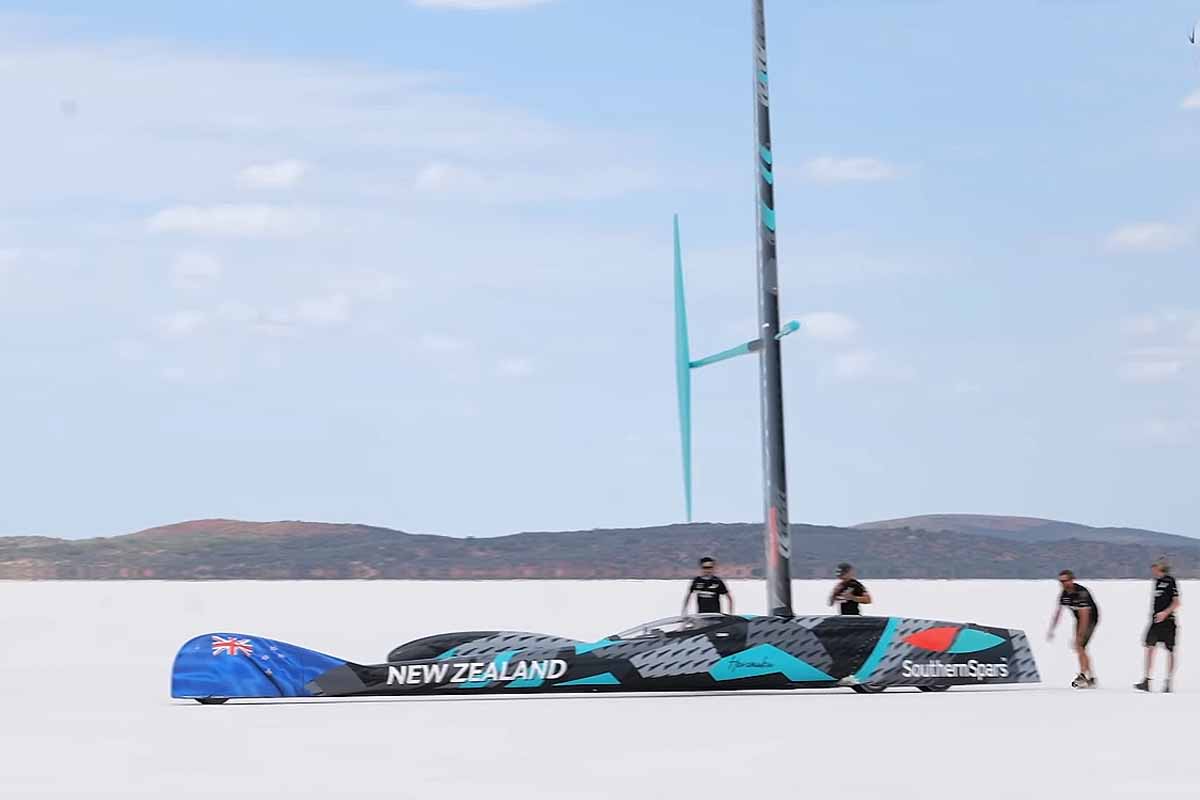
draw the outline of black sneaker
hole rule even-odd
[[[1135,690],[1147,692],[1151,691],[1149,679],[1144,679],[1144,680],[1134,685]],[[1169,691],[1169,683],[1166,689],[1166,691]]]
[[[1088,680],[1087,676],[1080,672],[1072,681],[1071,684],[1072,688],[1080,689],[1084,688],[1088,688]]]
[[[1170,681],[1166,681],[1162,693],[1172,693],[1172,686]]]

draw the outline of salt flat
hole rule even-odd
[[[1183,582],[1182,658],[1176,695],[1144,695],[1128,688],[1140,675],[1140,635],[1148,617],[1150,581],[1084,581],[1098,598],[1103,619],[1092,646],[1102,689],[1081,693],[1065,687],[1075,673],[1067,617],[1054,644],[1043,637],[1057,592],[1054,581],[870,581],[878,601],[874,612],[1025,628],[1031,636],[1045,683],[1041,687],[859,696],[845,690],[745,694],[328,700],[207,707],[168,699],[168,669],[177,646],[196,633],[227,630],[270,636],[357,661],[380,662],[394,644],[426,634],[457,629],[524,628],[592,639],[647,619],[678,613],[684,582],[418,582],[0,583],[0,796],[296,796],[632,798],[814,796],[845,798],[913,798],[955,793],[978,798],[1049,797],[1065,790],[1088,798],[1200,795],[1200,762],[1192,753],[1200,706],[1200,659],[1188,659],[1187,607],[1195,582]],[[796,582],[797,613],[821,613],[829,582]],[[763,584],[732,581],[739,612],[762,612]]]

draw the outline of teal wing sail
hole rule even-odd
[[[684,495],[687,521],[693,520],[691,408],[691,366],[683,275],[683,271],[678,214],[674,218],[674,293],[676,381],[681,444]]]

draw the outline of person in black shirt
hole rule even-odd
[[[716,561],[708,556],[699,560],[701,574],[692,580],[685,598],[683,606],[683,614],[688,615],[688,608],[692,595],[696,596],[697,613],[722,613],[722,597],[727,598],[728,609],[725,613],[733,614],[733,598],[724,581],[715,575]]]
[[[873,600],[864,585],[856,579],[855,568],[850,564],[844,562],[838,565],[836,574],[839,579],[828,599],[828,605],[832,605],[836,602],[840,603],[839,613],[843,615],[860,615],[860,605],[870,604]]]
[[[1143,681],[1134,685],[1137,690],[1150,691],[1150,678],[1153,668],[1156,646],[1161,643],[1168,650],[1168,669],[1163,691],[1167,693],[1172,692],[1172,683],[1176,662],[1174,651],[1177,631],[1175,611],[1182,605],[1176,580],[1169,574],[1170,566],[1166,559],[1160,558],[1151,565],[1152,574],[1155,580],[1151,620],[1144,638],[1145,652],[1145,675]]]
[[[1084,586],[1075,582],[1072,570],[1062,570],[1058,577],[1062,589],[1047,637],[1051,641],[1063,607],[1070,608],[1076,619],[1076,626],[1074,647],[1078,657],[1080,672],[1072,682],[1072,687],[1080,689],[1096,687],[1096,680],[1093,673],[1087,647],[1099,621],[1099,611],[1092,595]]]

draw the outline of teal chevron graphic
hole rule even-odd
[[[854,676],[858,681],[863,682],[867,681],[884,656],[895,635],[899,622],[897,618],[889,618],[872,652]]]
[[[610,672],[600,674],[581,678],[555,684],[557,686],[576,686],[599,685],[620,685],[620,680]]]
[[[769,207],[765,203],[761,203],[761,214],[762,224],[772,231],[776,231],[776,218],[775,211]]]
[[[529,677],[518,679],[511,681],[507,684],[507,688],[536,688],[542,686],[545,682],[544,677]]]
[[[950,648],[945,651],[950,654],[973,653],[992,648],[1006,641],[1004,638],[987,632],[964,628],[959,632]]]

